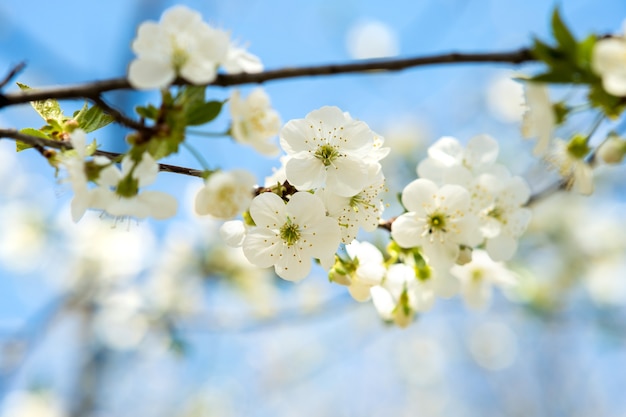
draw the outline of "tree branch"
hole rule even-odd
[[[483,63],[505,63],[518,64],[526,62],[536,61],[527,47],[515,51],[491,53],[450,53],[399,59],[387,59],[367,60],[336,64],[277,69],[251,74],[247,73],[235,74],[220,74],[215,81],[207,85],[223,87],[246,84],[258,84],[273,80],[304,77],[309,76],[323,76],[350,73],[381,72],[398,71],[416,67],[443,64]],[[77,99],[81,98],[92,99],[107,91],[122,90],[133,90],[126,78],[118,78],[73,85],[26,90],[0,95],[0,108],[13,105],[48,99]],[[188,84],[183,80],[177,80],[176,85]]]

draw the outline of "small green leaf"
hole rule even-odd
[[[158,118],[159,111],[156,107],[151,104],[150,103],[147,107],[137,106],[135,109],[138,115],[146,119],[155,120]]]
[[[50,119],[62,124],[64,117],[63,113],[57,100],[51,99],[47,100],[34,101],[30,104],[44,120],[50,124]],[[31,88],[24,84],[18,82],[17,85],[22,90],[30,90]]]
[[[206,86],[186,86],[178,98],[177,102],[185,106],[200,103],[204,103],[205,99],[205,94]]]
[[[109,124],[113,121],[113,118],[109,115],[105,113],[97,106],[94,106],[85,111],[81,110],[75,119],[81,129],[88,133],[94,131],[103,127]]]
[[[615,119],[620,116],[626,107],[626,103],[624,98],[617,97],[610,94],[605,91],[600,83],[598,83],[591,86],[588,96],[590,103],[595,107],[599,108],[610,118]]]
[[[47,135],[39,130],[32,128],[25,128],[20,130],[20,133],[26,134],[28,135],[50,140],[51,138]],[[32,148],[33,146],[29,144],[20,141],[16,141],[16,152],[20,152],[26,149]]]
[[[577,42],[561,18],[559,12],[556,7],[552,16],[552,28],[553,34],[561,50],[567,55],[573,58],[576,54]]]
[[[221,112],[224,103],[220,101],[210,101],[208,102],[204,102],[187,108],[185,115],[186,115],[186,125],[190,126],[201,125],[209,122],[215,119]]]

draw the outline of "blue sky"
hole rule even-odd
[[[439,400],[450,404],[450,399],[463,398],[464,408],[441,408],[460,415],[487,415],[486,410],[506,410],[507,398],[499,397],[498,385],[511,383],[506,374],[482,370],[469,360],[459,341],[476,325],[501,319],[518,335],[520,356],[508,377],[519,378],[531,415],[572,415],[563,410],[556,414],[545,395],[533,388],[532,368],[541,376],[541,364],[554,358],[554,352],[529,353],[536,338],[557,349],[564,340],[580,344],[589,328],[570,326],[557,335],[501,305],[492,315],[466,316],[456,305],[446,301],[411,330],[385,329],[368,306],[358,306],[344,315],[302,324],[277,326],[266,331],[228,334],[192,334],[191,339],[197,346],[190,363],[210,366],[213,372],[208,378],[202,367],[176,368],[175,374],[189,386],[202,385],[213,393],[227,391],[232,401],[249,402],[237,409],[256,415],[288,415],[303,404],[319,415],[376,415],[425,410],[423,415],[436,415]],[[24,0],[0,3],[0,72],[23,60],[28,64],[18,80],[33,87],[81,82],[123,76],[132,57],[130,46],[138,24],[147,19],[157,20],[168,6],[182,3],[201,12],[207,22],[231,31],[232,36],[261,58],[267,69],[350,61],[347,37],[356,24],[375,21],[387,26],[396,38],[400,57],[456,51],[502,51],[528,46],[533,36],[548,38],[550,15],[557,2],[544,1],[480,0],[399,1],[313,0],[299,3],[282,0],[244,1],[141,1],[113,0],[105,2]],[[494,80],[518,68],[508,65],[466,65],[408,70],[397,74],[369,74],[275,81],[263,85],[284,121],[301,117],[324,105],[337,105],[383,134],[408,120],[424,128],[415,138],[427,143],[447,134],[464,141],[476,134],[487,132],[500,139],[503,149],[521,149],[521,160],[529,160],[531,143],[522,144],[517,124],[499,119],[490,114],[485,93]],[[561,13],[576,35],[618,32],[626,15],[624,0],[586,1],[561,1]],[[33,276],[26,282],[0,266],[0,314],[0,323],[9,331],[50,298]],[[191,138],[193,146],[206,154],[211,166],[250,169],[260,181],[279,163],[233,145],[226,139]],[[608,348],[615,362],[601,361],[602,346],[573,347],[566,348],[565,359],[582,360],[582,367],[597,369],[595,389],[609,410],[624,411],[626,407],[617,397],[605,398],[601,392],[614,393],[617,382],[607,367],[625,365],[623,351]],[[68,192],[57,197],[51,168],[34,152],[26,152],[17,158],[24,170],[42,175],[39,184],[50,189],[51,212],[67,215]],[[0,110],[2,127],[37,127],[42,123],[29,106]],[[152,93],[118,92],[107,95],[108,102],[127,110],[156,97]],[[109,151],[124,151],[124,128],[110,127],[97,134]],[[182,198],[189,184],[197,179],[164,176],[158,185]],[[184,150],[167,162],[195,167],[199,164]],[[214,88],[207,92],[220,100],[228,96],[230,89]],[[206,130],[220,131],[228,124],[224,116]],[[431,372],[438,384],[424,380],[413,369]],[[159,362],[147,366],[147,375],[159,376]],[[82,103],[63,102],[68,114]],[[432,358],[428,364],[417,363],[424,351]],[[59,332],[50,343],[62,344],[64,332]],[[167,225],[153,223],[158,232],[164,231]],[[192,216],[184,212],[179,217],[183,222]],[[279,371],[274,375],[266,369],[271,365]],[[168,361],[163,367],[176,367]]]

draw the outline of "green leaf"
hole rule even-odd
[[[177,101],[181,104],[185,106],[191,105],[199,103],[204,103],[205,99],[205,94],[206,86],[186,86],[183,90],[179,97]]]
[[[596,35],[592,34],[579,43],[578,48],[577,59],[577,63],[579,67],[593,74],[593,71],[591,70],[592,52],[597,40]]]
[[[600,83],[591,86],[588,96],[590,103],[595,107],[600,108],[609,118],[615,119],[620,116],[626,107],[626,103],[624,98],[617,97],[610,94],[605,91]]]
[[[150,104],[146,107],[138,106],[135,109],[138,115],[146,119],[155,120],[158,118],[159,111],[154,105]]]
[[[32,128],[25,128],[20,130],[20,133],[26,134],[28,135],[50,140],[51,138],[47,135],[39,130]],[[29,144],[20,141],[16,141],[16,152],[20,152],[26,149],[32,148],[33,146]]]
[[[187,108],[185,113],[186,117],[186,125],[190,126],[201,125],[209,122],[215,119],[220,113],[224,103],[220,101],[210,101],[208,102],[204,102]]]
[[[561,18],[557,7],[555,9],[552,16],[552,28],[553,34],[561,50],[567,55],[573,58],[576,54],[577,42]]]
[[[93,106],[85,111],[81,110],[75,119],[81,129],[88,133],[94,131],[103,127],[109,124],[113,121],[113,118],[109,115],[103,112],[98,106]]]
[[[57,100],[51,99],[47,100],[34,101],[30,104],[44,120],[49,123],[51,119],[62,124],[64,117],[63,113]],[[17,85],[22,90],[30,90],[31,88],[24,84],[18,82]]]

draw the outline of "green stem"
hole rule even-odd
[[[200,164],[205,171],[211,171],[207,162],[204,158],[195,148],[185,141],[183,141],[182,144],[196,159]]]
[[[208,137],[224,137],[229,136],[228,132],[204,132],[192,130],[187,130],[186,133],[190,135]]]

